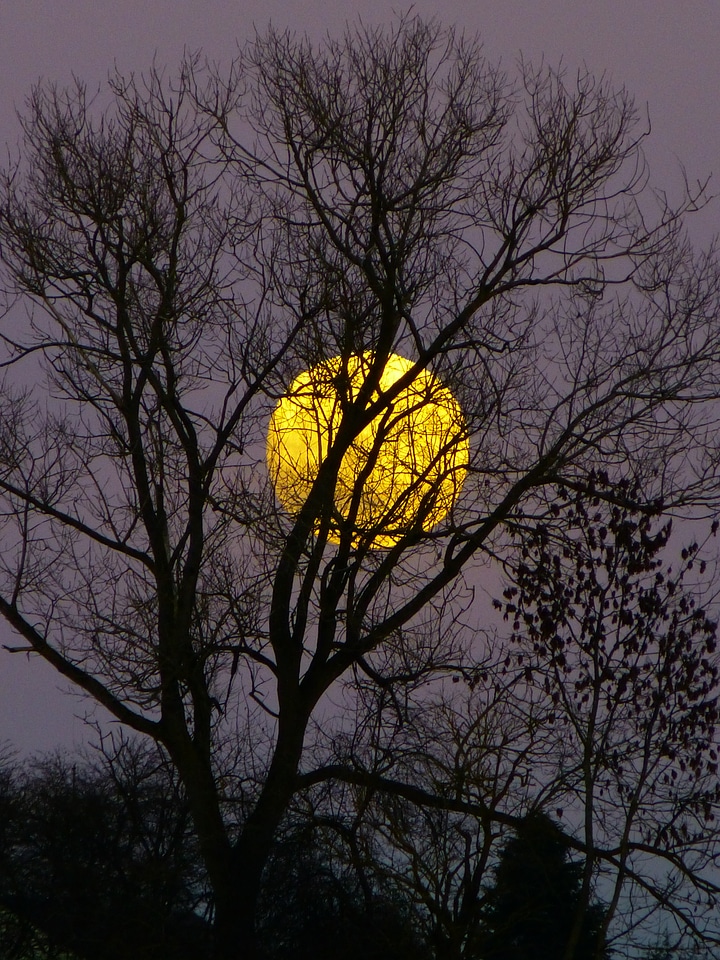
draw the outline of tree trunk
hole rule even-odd
[[[243,884],[239,884],[235,895],[217,897],[216,903],[212,959],[217,960],[260,960],[260,956],[256,925],[256,907],[257,895],[243,895],[242,890]]]
[[[295,724],[281,723],[275,754],[269,770],[267,780],[254,809],[243,826],[242,832],[232,853],[232,865],[228,881],[222,890],[215,890],[216,906],[213,960],[260,960],[261,956],[257,927],[257,914],[263,873],[272,849],[273,839],[295,789],[295,781],[302,748],[306,717],[295,716]]]

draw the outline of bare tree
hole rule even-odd
[[[523,64],[513,85],[486,62],[477,43],[407,17],[388,30],[356,29],[321,46],[272,32],[251,42],[224,77],[190,59],[173,82],[154,69],[146,79],[111,77],[109,98],[92,103],[83,89],[37,88],[23,120],[24,147],[0,183],[0,244],[8,306],[2,333],[7,371],[0,428],[0,486],[3,515],[0,612],[22,641],[125,725],[163,745],[184,785],[213,894],[217,958],[255,956],[255,904],[274,834],[298,792],[334,780],[333,741],[374,723],[356,692],[371,685],[391,698],[398,716],[445,672],[470,669],[477,658],[461,615],[476,616],[468,572],[511,549],[514,524],[554,523],[551,492],[560,480],[582,490],[598,465],[611,477],[607,498],[624,476],[641,480],[639,502],[709,504],[714,496],[713,400],[717,393],[718,274],[712,254],[695,258],[683,236],[680,218],[701,200],[701,190],[674,211],[646,192],[641,131],[628,96],[583,73],[574,79]],[[265,462],[266,425],[276,404],[306,368],[322,372],[338,398],[312,475],[289,512],[278,507]],[[433,485],[373,487],[385,440],[396,445],[397,419],[414,415],[401,398],[423,381],[451,387],[463,411],[431,461]],[[439,510],[437,492],[449,477],[462,495]],[[390,384],[382,376],[394,354],[411,362]],[[448,455],[468,439],[467,466]],[[349,490],[345,465],[358,466]]]
[[[671,525],[604,498],[611,491],[604,477],[595,477],[586,491],[557,490],[553,506],[557,525],[533,524],[518,528],[519,550],[508,553],[509,584],[498,607],[513,627],[509,636],[495,638],[494,652],[445,701],[408,716],[400,729],[385,718],[372,738],[337,745],[333,776],[354,786],[343,798],[315,796],[315,820],[339,839],[339,855],[369,879],[414,900],[440,957],[475,958],[486,905],[488,881],[503,830],[525,812],[549,811],[564,824],[570,846],[583,863],[582,889],[564,960],[575,957],[586,913],[598,889],[607,903],[602,932],[618,949],[642,948],[661,917],[677,951],[720,942],[717,908],[720,886],[715,865],[720,842],[717,727],[720,692],[716,626],[700,601],[707,572],[696,543],[682,549],[673,565],[663,559]],[[635,500],[635,492],[626,488],[623,501]],[[376,699],[376,716],[389,709]]]

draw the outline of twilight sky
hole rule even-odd
[[[448,0],[444,3],[416,0],[413,11],[426,18],[434,16],[470,34],[481,34],[489,60],[501,63],[512,78],[518,53],[535,62],[564,63],[571,71],[584,64],[595,74],[606,73],[616,86],[626,86],[641,109],[649,112],[653,132],[645,147],[652,183],[677,200],[682,182],[679,164],[683,163],[691,183],[713,174],[711,189],[720,194],[720,7],[716,0],[528,0]],[[21,108],[32,84],[41,78],[67,83],[75,74],[96,89],[114,63],[124,72],[145,70],[153,60],[173,71],[186,47],[221,63],[230,60],[239,43],[272,20],[274,26],[309,33],[312,37],[341,32],[345,21],[360,16],[367,24],[388,23],[393,7],[378,0],[114,0],[0,0],[0,145],[15,145],[20,133],[14,111]],[[40,661],[0,650],[0,743],[7,740],[23,753],[84,743],[91,733],[79,719],[91,705],[67,694],[62,680]],[[702,244],[716,231],[720,199],[696,218],[693,237]],[[15,641],[6,627],[0,623],[0,644]]]

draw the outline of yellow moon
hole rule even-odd
[[[378,549],[394,546],[418,521],[427,532],[446,516],[458,496],[466,473],[469,451],[466,425],[459,404],[449,389],[427,370],[420,370],[409,384],[361,431],[342,459],[334,495],[334,520],[329,539],[338,543],[341,527],[351,523],[354,543],[365,542]],[[278,500],[289,514],[297,514],[305,503],[320,467],[337,434],[344,406],[355,400],[373,362],[371,353],[346,358],[334,357],[298,375],[273,411],[268,429],[267,462]],[[389,357],[370,402],[376,401],[415,365],[409,360],[394,354]]]

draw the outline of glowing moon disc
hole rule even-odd
[[[362,429],[344,456],[338,474],[334,497],[335,524],[329,537],[337,543],[340,527],[349,522],[354,530],[353,541],[366,540],[374,547],[392,547],[418,520],[427,532],[448,514],[461,489],[467,468],[469,447],[465,422],[459,405],[450,391],[432,374],[422,369],[375,418]],[[336,356],[298,375],[274,411],[270,419],[266,457],[278,500],[289,513],[297,514],[307,499],[320,466],[336,437],[344,410],[356,397],[372,365],[372,355],[365,354],[344,359]],[[410,360],[391,354],[379,380],[379,388],[369,400],[373,404],[415,365]]]

